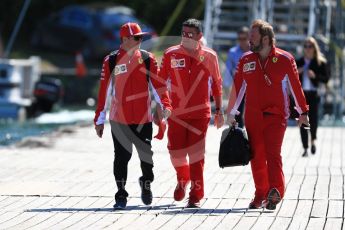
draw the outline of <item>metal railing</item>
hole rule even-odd
[[[345,6],[342,0],[215,0],[206,0],[204,27],[204,35],[207,40],[209,46],[221,53],[226,51],[236,43],[236,31],[242,26],[249,26],[253,19],[260,18],[268,21],[273,25],[276,35],[277,45],[298,57],[302,55],[302,49],[303,40],[308,36],[313,36],[318,40],[321,47],[331,65],[331,78],[326,96],[332,105],[332,118],[339,119],[344,115],[345,109],[345,28]],[[326,99],[324,103],[329,103]]]

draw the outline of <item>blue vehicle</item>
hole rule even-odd
[[[111,51],[119,48],[120,42],[119,30],[122,24],[129,22],[135,22],[139,24],[144,32],[150,33],[144,37],[144,41],[157,36],[155,30],[150,26],[144,23],[135,17],[132,9],[122,6],[108,7],[110,6],[84,5],[72,5],[64,8],[60,11],[52,15],[38,25],[31,38],[31,44],[36,47],[42,47],[69,52],[73,54],[78,51],[82,53],[86,58],[102,58]],[[149,50],[150,42],[144,42],[147,46],[143,47]]]

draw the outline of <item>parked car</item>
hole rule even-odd
[[[88,5],[83,6],[79,5],[72,5],[64,8],[57,13],[53,14],[39,24],[33,34],[31,40],[32,46],[51,48],[62,51],[74,53],[80,51],[87,58],[100,58],[111,51],[119,48],[120,42],[119,30],[121,25],[127,22],[135,22],[139,24],[144,32],[150,33],[144,37],[144,41],[156,36],[155,30],[150,26],[144,23],[134,16],[132,9],[122,6],[111,7]]]

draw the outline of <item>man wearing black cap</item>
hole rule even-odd
[[[123,209],[126,207],[128,194],[125,188],[127,177],[127,169],[128,163],[132,155],[132,149],[134,144],[139,155],[142,175],[139,179],[139,183],[141,188],[141,197],[144,204],[148,205],[152,203],[151,183],[154,178],[152,169],[153,167],[151,144],[152,136],[152,127],[151,100],[149,94],[149,86],[152,82],[153,90],[160,94],[163,98],[157,100],[165,113],[171,110],[168,95],[163,93],[166,91],[158,81],[156,76],[158,71],[157,64],[154,55],[139,48],[144,34],[137,23],[125,23],[120,30],[121,44],[120,49],[106,56],[103,62],[97,108],[95,114],[94,122],[97,135],[102,138],[106,116],[107,92],[111,92],[110,114],[109,116],[115,153],[113,171],[118,190],[115,195],[115,202],[114,209]]]

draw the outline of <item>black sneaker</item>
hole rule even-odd
[[[303,152],[302,157],[308,157],[308,155],[307,150],[303,150],[305,151]]]
[[[316,153],[316,146],[313,144],[311,147],[311,153],[314,154]]]
[[[194,203],[188,202],[188,203],[185,208],[200,208],[200,204],[198,203]]]
[[[188,202],[185,208],[200,208],[200,202],[192,198],[190,198],[189,197]]]
[[[127,203],[127,199],[125,198],[120,198],[116,200],[115,199],[115,203],[113,207],[114,210],[124,210],[126,207]]]
[[[276,188],[272,188],[269,192],[267,198],[266,205],[265,203],[265,208],[269,210],[274,210],[276,209],[276,205],[281,201],[281,197],[279,192]]]
[[[141,189],[141,198],[142,202],[146,205],[150,205],[152,202],[153,197],[151,189],[151,183],[150,181],[146,181],[146,183],[139,178],[139,182]]]

